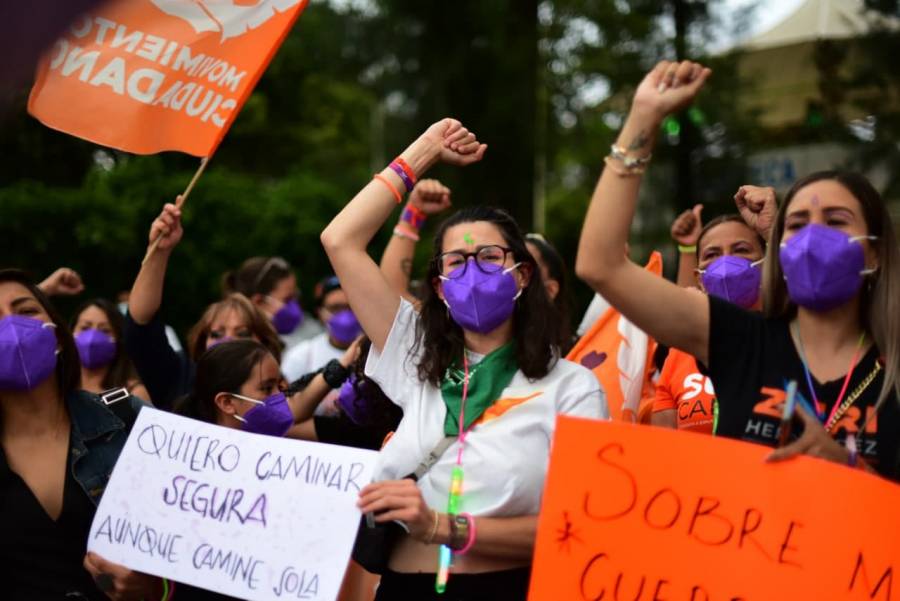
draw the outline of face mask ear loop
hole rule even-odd
[[[751,262],[751,267],[755,267],[760,265],[764,263],[765,259],[766,258],[762,258],[757,261],[753,262]]]
[[[265,403],[261,401],[254,399],[235,393],[228,393],[229,395],[258,405],[264,405]]]
[[[247,422],[247,420],[241,416],[235,413],[234,415],[233,413],[233,417],[240,422],[246,424]]]

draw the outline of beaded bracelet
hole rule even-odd
[[[402,203],[403,197],[397,189],[388,179],[383,176],[379,174],[374,174],[373,179],[377,180],[384,184],[390,191],[396,200],[398,204]]]
[[[640,167],[646,166],[650,161],[652,157],[652,154],[648,155],[645,157],[634,157],[628,156],[626,150],[613,144],[611,147],[611,157],[622,162],[626,169],[631,170]]]
[[[604,159],[604,163],[619,176],[624,177],[635,177],[643,175],[646,170],[642,167],[638,167],[622,169],[619,168],[613,164],[614,157],[610,156],[606,156]]]

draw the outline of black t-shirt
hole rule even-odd
[[[788,320],[782,319],[767,319],[759,314],[749,312],[723,300],[710,296],[709,374],[713,383],[718,402],[718,417],[716,434],[774,447],[777,443],[781,412],[778,406],[784,401],[787,384],[790,380],[798,381],[798,391],[812,403],[802,362],[791,338]],[[864,432],[859,431],[875,407],[884,378],[884,369],[876,371],[878,351],[873,345],[853,371],[845,397],[849,397],[869,379],[869,383],[840,420],[833,431],[836,440],[843,444],[848,431],[857,434],[859,454],[883,476],[900,481],[900,407],[894,394],[885,401],[879,414],[869,424]],[[842,387],[845,375],[833,381],[821,383],[814,380],[815,391],[825,415],[829,415]]]
[[[57,601],[67,598],[103,601],[108,598],[96,588],[89,574],[82,566],[95,507],[73,476],[71,461],[66,466],[62,510],[58,520],[51,519],[24,480],[9,468],[4,452],[0,449],[0,564],[7,575],[3,580],[4,598],[13,601]]]

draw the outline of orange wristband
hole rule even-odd
[[[398,204],[402,203],[403,198],[398,190],[388,179],[383,176],[379,174],[374,174],[373,178],[383,183],[388,188],[395,198]]]

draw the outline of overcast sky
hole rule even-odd
[[[733,10],[745,7],[749,5],[756,5],[755,18],[752,27],[753,33],[759,33],[767,30],[793,12],[796,8],[802,4],[804,0],[724,0],[723,5],[724,10]]]

